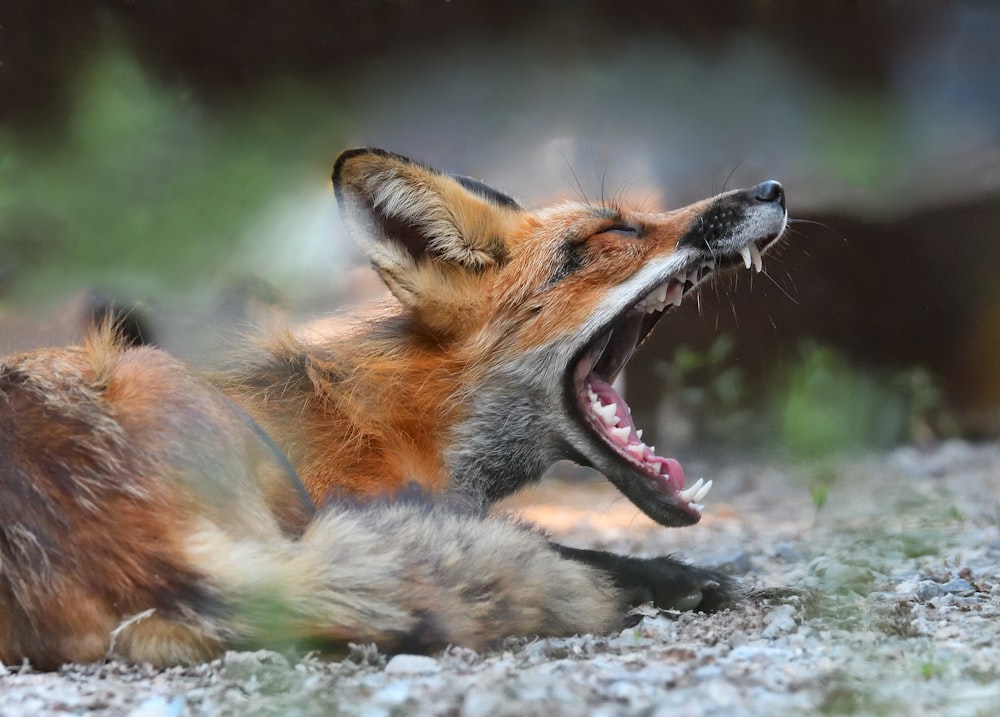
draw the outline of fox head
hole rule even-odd
[[[568,203],[529,212],[507,195],[472,179],[438,172],[400,156],[377,149],[357,149],[343,153],[335,165],[332,183],[349,231],[410,318],[408,330],[430,338],[442,361],[454,368],[456,386],[446,399],[453,421],[441,427],[443,460],[457,489],[491,502],[538,478],[553,462],[566,457],[599,470],[651,518],[664,525],[686,525],[699,520],[707,485],[686,486],[679,462],[656,454],[632,422],[628,405],[612,384],[639,345],[660,320],[709,277],[734,267],[761,270],[761,255],[778,241],[787,221],[783,188],[775,181],[725,193],[673,211],[652,214],[606,204]]]

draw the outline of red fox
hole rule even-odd
[[[761,254],[778,240],[786,225],[784,192],[774,180],[665,213],[644,213],[609,204],[567,203],[536,211],[473,179],[442,173],[381,149],[358,149],[344,152],[335,163],[332,183],[346,225],[394,296],[358,314],[340,334],[310,341],[281,335],[244,351],[238,364],[220,374],[197,374],[157,348],[126,346],[106,330],[95,332],[80,348],[44,349],[5,358],[0,372],[0,662],[29,661],[40,669],[113,656],[160,665],[201,661],[243,646],[303,644],[336,652],[350,643],[374,642],[385,651],[430,651],[452,644],[483,648],[507,636],[607,632],[623,625],[629,605],[652,600],[665,608],[712,610],[738,597],[738,586],[725,575],[667,557],[644,559],[562,547],[528,526],[487,513],[491,503],[537,480],[551,464],[566,457],[599,470],[642,510],[664,526],[698,522],[708,484],[686,486],[682,467],[645,443],[613,381],[657,322],[709,276],[736,266],[761,269]]]

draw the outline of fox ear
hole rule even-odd
[[[385,283],[404,304],[414,307],[420,304],[434,282],[431,275],[442,272],[478,274],[491,267],[503,266],[507,258],[505,239],[521,208],[512,198],[475,180],[441,173],[401,156],[378,149],[363,148],[345,151],[337,160],[333,172],[333,184],[339,206],[352,238],[361,246]]]

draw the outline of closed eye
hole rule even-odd
[[[599,233],[604,233],[613,232],[634,237],[638,237],[641,233],[638,226],[622,223],[617,223],[601,230]]]

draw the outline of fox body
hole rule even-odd
[[[382,150],[360,149],[341,154],[334,169],[334,189],[348,228],[394,296],[355,315],[337,335],[306,339],[285,335],[257,342],[226,372],[203,377],[154,347],[126,347],[107,331],[95,332],[83,346],[8,356],[0,366],[0,658],[45,668],[112,655],[160,665],[204,660],[229,647],[301,643],[335,651],[350,642],[374,642],[386,650],[432,650],[452,643],[481,648],[507,635],[600,632],[620,627],[629,604],[652,599],[664,607],[713,609],[734,598],[735,586],[725,576],[668,558],[639,559],[557,546],[529,527],[487,514],[491,503],[538,479],[553,462],[567,457],[598,469],[641,509],[665,526],[697,522],[705,486],[685,486],[682,467],[645,445],[612,381],[655,323],[709,275],[733,266],[760,267],[760,254],[778,239],[786,223],[783,192],[775,181],[721,195],[672,212],[653,214],[603,204],[569,203],[533,212],[476,180],[442,173]]]

